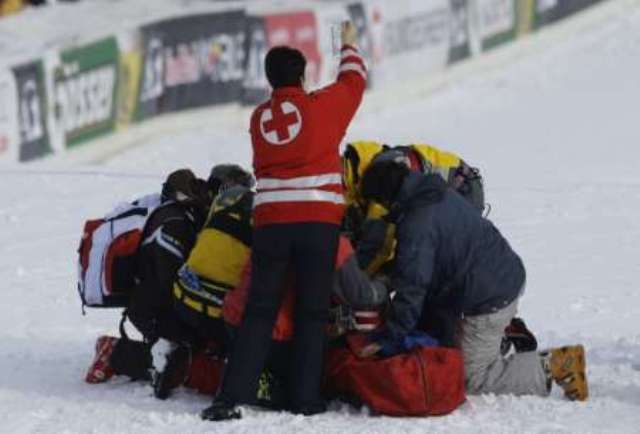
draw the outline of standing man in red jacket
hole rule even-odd
[[[272,48],[265,58],[266,77],[273,88],[271,99],[257,107],[252,116],[250,129],[254,154],[254,169],[257,180],[257,192],[254,203],[254,227],[252,254],[252,280],[247,308],[227,365],[222,387],[213,404],[202,412],[202,418],[208,420],[223,420],[241,417],[236,405],[253,402],[270,345],[272,328],[282,299],[288,272],[294,272],[296,295],[294,337],[288,392],[289,408],[294,413],[309,415],[325,411],[326,407],[320,393],[325,344],[325,335],[340,225],[344,207],[339,146],[348,126],[360,104],[366,84],[366,68],[356,46],[357,33],[352,23],[343,23],[341,61],[336,82],[315,92],[308,93],[303,89],[306,60],[300,51],[282,46]]]

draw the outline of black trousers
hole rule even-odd
[[[275,224],[257,228],[254,232],[252,252],[252,278],[249,298],[243,321],[233,346],[224,377],[221,394],[224,399],[239,403],[250,403],[254,400],[260,375],[270,349],[272,329],[283,298],[288,272],[293,272],[295,276],[295,292],[294,335],[289,382],[289,399],[293,411],[303,411],[316,406],[322,402],[320,391],[326,338],[325,333],[338,243],[339,225],[324,223],[297,223],[293,224]]]

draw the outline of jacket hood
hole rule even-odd
[[[440,175],[434,174],[425,175],[417,172],[410,172],[405,178],[399,191],[392,209],[393,216],[399,216],[412,208],[423,206],[427,206],[441,201],[447,188],[447,185]]]

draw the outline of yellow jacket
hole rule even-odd
[[[253,192],[243,187],[234,187],[221,194],[212,204],[207,221],[197,238],[196,243],[187,260],[179,272],[173,291],[174,298],[195,311],[214,319],[222,317],[222,306],[226,293],[238,285],[250,256],[252,228],[251,216],[253,199]]]
[[[343,157],[345,194],[347,206],[360,208],[359,212],[364,220],[381,219],[389,212],[381,205],[376,203],[366,203],[360,196],[360,182],[365,171],[377,155],[388,149],[396,149],[404,151],[407,156],[407,161],[415,170],[419,170],[425,173],[438,173],[446,182],[451,183],[458,169],[463,163],[462,159],[457,155],[451,152],[445,151],[428,144],[419,143],[393,148],[376,141],[355,141],[347,145]],[[366,271],[370,274],[374,274],[384,263],[393,258],[395,247],[395,228],[394,224],[388,224],[386,228],[384,245],[379,249],[373,261],[366,265]]]

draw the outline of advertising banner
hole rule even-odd
[[[309,10],[261,14],[247,16],[246,25],[246,50],[244,88],[242,102],[246,104],[254,104],[269,98],[269,86],[264,71],[264,60],[269,49],[274,46],[285,45],[299,49],[307,58],[306,75],[307,85],[312,89],[320,83],[321,76],[322,58],[318,43],[318,28],[316,18],[313,11]]]
[[[518,19],[517,17],[517,36],[523,35],[529,33],[534,30],[535,20],[535,0],[521,0],[516,2]]]
[[[599,2],[603,0],[535,0],[535,27],[536,29],[559,20]]]
[[[517,29],[517,23],[516,0],[472,0],[473,8],[471,18],[471,27],[476,34],[483,51],[489,50],[497,46],[510,41],[515,38]]]
[[[41,61],[36,61],[13,68],[15,78],[17,95],[17,106],[19,133],[19,146],[18,157],[19,161],[28,161],[45,155],[51,152],[47,123],[47,105],[43,65]]]
[[[0,71],[0,100],[3,104],[0,104],[0,162],[14,162],[18,160],[17,155],[18,142],[17,95],[14,76],[11,71]]]
[[[136,119],[142,119],[159,114],[210,105],[226,103],[240,100],[244,78],[245,50],[245,14],[243,10],[180,17],[155,23],[142,28],[143,63]]]
[[[136,31],[120,35],[118,41],[120,50],[119,67],[119,81],[117,93],[117,130],[126,129],[133,119],[136,112],[142,66],[142,57],[139,45],[138,31]]]
[[[449,50],[448,63],[451,64],[464,59],[471,55],[472,44],[469,21],[469,0],[450,0],[450,5],[451,9],[450,16],[450,46]]]
[[[66,147],[71,147],[102,135],[110,133],[114,130],[116,113],[116,95],[119,71],[117,44],[115,38],[111,37],[93,43],[64,51],[60,54],[58,63],[53,65],[53,89],[51,105],[53,112],[53,132],[56,136],[56,142],[61,139]]]
[[[392,84],[409,78],[426,75],[444,69],[448,62],[451,35],[450,16],[451,6],[449,0],[435,0],[427,2],[418,0],[405,0],[389,2],[379,0],[364,3],[368,21],[371,25],[372,49],[377,83]]]
[[[242,104],[253,105],[268,99],[269,93],[269,85],[267,81],[264,66],[264,62],[268,49],[265,24],[263,16],[247,16],[246,20],[245,59]]]
[[[306,77],[310,86],[314,86],[319,82],[322,64],[322,57],[319,50],[318,43],[318,30],[315,16],[312,11],[301,11],[265,15],[264,20],[268,48],[279,45],[286,45],[300,50],[305,56],[307,60]]]

